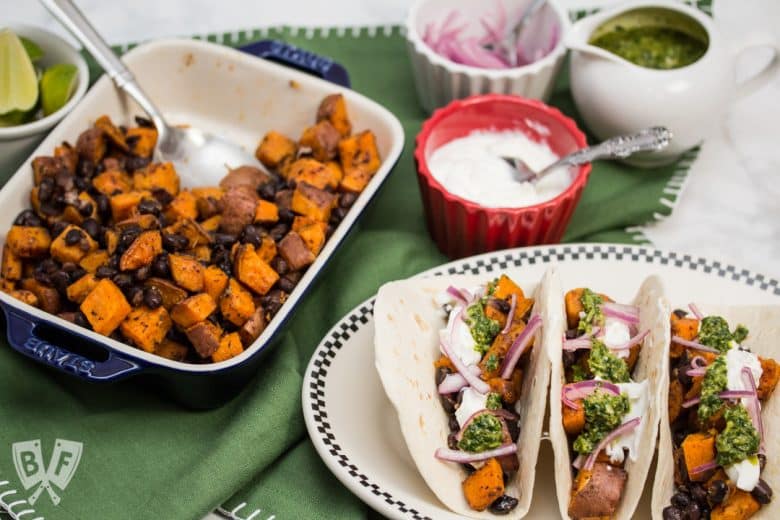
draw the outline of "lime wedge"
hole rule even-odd
[[[72,95],[78,83],[78,70],[75,65],[66,63],[60,63],[52,66],[45,70],[40,80],[41,104],[45,116],[49,115],[63,107],[68,101]]]
[[[5,114],[16,110],[27,111],[33,108],[38,98],[38,84],[35,70],[31,60],[19,38],[8,29],[2,29],[0,33],[0,114]]]
[[[27,38],[20,36],[19,38],[22,44],[30,59],[33,63],[37,61],[43,57],[44,53],[40,46],[39,46],[33,41]]]

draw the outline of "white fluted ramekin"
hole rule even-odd
[[[422,33],[428,23],[439,24],[453,10],[459,11],[465,19],[477,20],[496,6],[490,1],[462,0],[417,0],[410,9],[406,22],[407,47],[413,69],[414,81],[421,106],[429,112],[446,105],[453,100],[486,93],[513,94],[547,101],[552,91],[555,77],[561,66],[566,53],[564,41],[570,25],[567,11],[554,0],[549,0],[542,9],[550,10],[558,20],[560,31],[556,45],[544,58],[524,66],[508,69],[486,69],[458,64],[436,53],[422,40]],[[504,3],[509,11],[519,10],[531,0],[497,0]]]

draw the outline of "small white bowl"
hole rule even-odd
[[[27,38],[35,42],[43,51],[44,55],[41,59],[40,64],[43,68],[59,63],[72,63],[78,68],[78,84],[69,101],[59,110],[45,117],[21,125],[6,127],[0,127],[0,173],[14,172],[25,159],[47,134],[81,99],[87,90],[89,82],[89,70],[86,62],[79,52],[64,39],[48,31],[32,26],[20,24],[12,24],[4,27],[8,27],[16,34]]]
[[[438,26],[451,11],[456,10],[462,15],[462,19],[472,21],[464,34],[479,30],[479,19],[496,9],[497,2],[501,2],[509,13],[521,13],[531,0],[417,0],[411,8],[406,21],[407,48],[413,68],[415,84],[421,106],[429,112],[446,105],[454,99],[460,99],[476,94],[495,93],[519,95],[524,97],[547,100],[552,91],[554,80],[566,54],[565,40],[570,24],[567,11],[554,0],[549,0],[536,15],[556,18],[559,25],[558,41],[553,49],[541,59],[524,66],[508,69],[486,69],[458,64],[438,54],[423,41],[422,35],[429,22]]]

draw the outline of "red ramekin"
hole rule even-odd
[[[437,148],[456,138],[463,137],[476,130],[495,131],[520,130],[533,140],[546,143],[557,155],[562,156],[586,145],[586,137],[573,120],[565,116],[558,110],[539,101],[511,95],[485,94],[454,101],[434,113],[423,125],[416,139],[415,160],[428,229],[439,249],[452,259],[507,248],[560,242],[588,179],[591,169],[590,163],[580,166],[571,185],[555,198],[533,206],[513,208],[486,208],[450,193],[432,176],[426,161]]]

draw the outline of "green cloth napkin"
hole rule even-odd
[[[108,386],[93,386],[43,367],[6,348],[0,348],[0,497],[6,504],[31,497],[37,485],[25,491],[14,467],[12,444],[39,439],[43,464],[48,465],[57,438],[83,443],[79,464],[66,490],[54,489],[62,500],[56,507],[45,490],[32,507],[38,515],[50,519],[199,519],[218,505],[242,518],[266,519],[275,518],[364,518],[373,514],[328,472],[306,436],[300,402],[302,375],[310,355],[327,329],[352,307],[375,292],[385,281],[406,277],[445,261],[426,232],[412,157],[414,139],[426,114],[418,107],[403,38],[398,29],[380,30],[324,36],[318,31],[310,38],[287,29],[271,30],[268,35],[334,58],[349,69],[355,90],[381,102],[401,120],[406,134],[406,145],[397,167],[351,237],[345,242],[301,306],[280,346],[264,361],[255,378],[239,396],[219,409],[200,413],[183,409],[134,380]],[[643,236],[625,230],[668,215],[695,151],[679,164],[646,172],[611,163],[598,163],[566,235],[566,241],[605,241],[634,242]],[[577,118],[563,73],[551,103]],[[240,32],[240,39],[226,34],[212,39],[236,45],[260,36]],[[28,450],[20,455],[20,465],[32,464]],[[11,508],[16,514],[29,506],[22,502]],[[16,494],[2,494],[12,488]],[[11,172],[2,172],[6,181]]]

